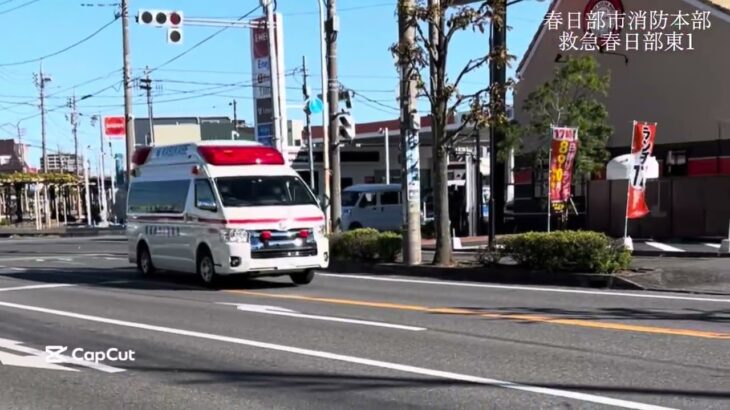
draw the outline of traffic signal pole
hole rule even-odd
[[[127,182],[129,184],[132,166],[131,160],[135,147],[135,140],[133,118],[132,86],[129,37],[129,4],[128,0],[121,0],[122,40],[123,38],[123,72],[124,94],[125,127],[126,141],[126,168]]]

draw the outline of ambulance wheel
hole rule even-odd
[[[143,242],[139,244],[137,254],[137,262],[138,270],[145,276],[150,276],[155,272],[155,268],[153,264],[150,252],[148,246]]]
[[[298,285],[306,285],[312,282],[314,278],[314,270],[307,270],[307,271],[295,273],[290,275],[291,280]]]
[[[213,259],[209,250],[204,248],[203,248],[198,251],[197,266],[197,272],[200,278],[204,285],[209,286],[213,286],[217,281],[217,275],[215,272],[215,267]]]

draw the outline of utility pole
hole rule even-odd
[[[72,133],[74,141],[74,151],[75,165],[74,169],[76,175],[80,175],[81,166],[80,163],[78,139],[77,130],[77,124],[78,116],[76,102],[75,91],[73,95],[68,102],[68,106],[71,110],[69,117],[70,122],[72,127]],[[62,155],[59,151],[59,155],[63,156]]]
[[[135,145],[135,140],[133,118],[132,83],[131,76],[130,50],[129,39],[129,9],[128,0],[121,0],[122,39],[123,41],[123,71],[125,116],[126,122],[125,126],[126,138],[126,163],[127,183],[129,181],[132,165],[131,161]]]
[[[41,128],[42,148],[42,158],[41,169],[43,173],[47,172],[47,143],[46,139],[45,96],[45,88],[46,82],[51,82],[50,77],[47,77],[43,72],[42,62],[41,60],[39,74],[35,78],[35,83],[40,93]]]
[[[234,100],[230,103],[228,104],[231,105],[233,108],[233,118],[234,130],[236,131],[238,130],[237,115],[237,101],[236,99],[232,99]]]
[[[422,261],[421,238],[421,215],[420,202],[419,153],[420,147],[419,140],[420,118],[417,112],[417,74],[412,63],[413,53],[416,47],[415,40],[416,30],[406,13],[415,6],[415,0],[399,0],[399,33],[400,45],[399,49],[400,79],[401,136],[402,194],[406,227],[406,237],[403,243],[403,255],[404,263],[408,265],[419,265]]]
[[[331,196],[331,189],[330,184],[331,180],[331,176],[329,140],[329,125],[330,121],[329,114],[329,105],[327,93],[328,76],[327,63],[327,46],[326,41],[327,35],[325,13],[325,0],[314,0],[317,1],[319,11],[320,39],[320,58],[321,76],[320,76],[323,106],[322,113],[322,138],[323,170],[323,183],[324,187],[323,194],[325,205],[324,209],[326,233],[330,234],[332,229],[331,222],[331,206],[330,202]]]
[[[303,82],[303,95],[305,103],[305,107],[304,109],[306,116],[306,131],[308,139],[309,170],[310,178],[310,187],[313,191],[315,189],[314,166],[313,147],[313,143],[311,121],[311,114],[308,103],[310,96],[308,85],[308,75],[306,63],[306,56],[302,56]]]
[[[328,85],[328,99],[330,119],[329,135],[331,168],[331,223],[333,232],[341,231],[341,171],[339,137],[339,128],[337,124],[337,115],[339,107],[339,86],[337,66],[337,37],[339,29],[339,20],[336,14],[336,0],[329,0],[327,6],[327,16],[326,29],[327,39]]]
[[[141,79],[141,83],[140,88],[146,91],[148,114],[148,118],[150,133],[150,145],[154,145],[155,141],[154,126],[154,121],[152,99],[152,80],[150,77],[149,67],[145,67],[145,78]]]

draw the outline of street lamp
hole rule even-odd
[[[104,149],[104,133],[102,116],[99,114],[91,116],[91,123],[93,127],[97,121],[99,125],[100,139],[100,178],[99,185],[100,217],[99,227],[108,227],[108,212],[106,196],[105,177],[105,163],[104,158],[105,154]]]

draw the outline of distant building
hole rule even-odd
[[[83,156],[79,156],[77,162],[77,156],[74,154],[61,153],[59,154],[48,154],[47,157],[46,168],[47,172],[75,173],[79,170],[83,170],[83,164],[84,160]],[[43,167],[44,160],[41,156],[41,170]]]
[[[0,140],[0,173],[27,172],[29,168],[25,160],[25,150],[23,146],[17,143],[12,139]]]
[[[246,126],[245,121],[238,121],[238,127],[234,127],[233,121],[227,117],[155,117],[153,120],[155,145],[165,145],[206,140],[255,140],[254,128]],[[148,145],[152,143],[148,118],[137,118],[134,122],[135,139],[136,145]]]

